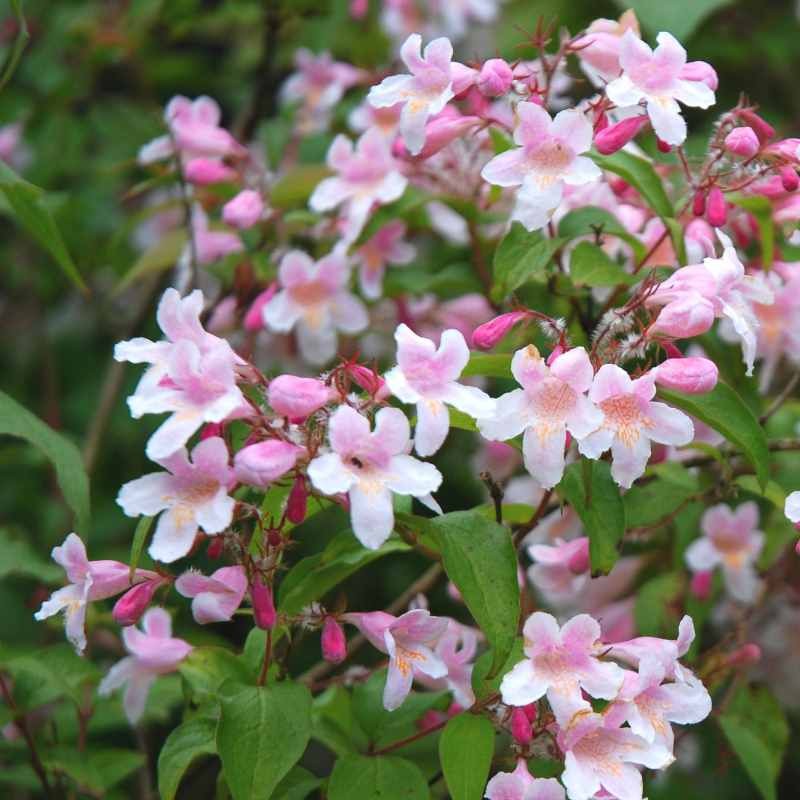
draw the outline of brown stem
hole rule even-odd
[[[494,505],[496,523],[502,524],[503,520],[502,502],[504,495],[502,488],[493,478],[489,471],[485,471],[480,474],[480,478],[486,485]]]
[[[763,425],[779,410],[792,393],[800,380],[800,371],[798,371],[792,377],[784,388],[779,394],[758,421]]]
[[[519,547],[524,538],[538,523],[542,517],[549,509],[548,505],[554,489],[548,489],[542,497],[539,504],[531,518],[525,523],[516,528],[512,539],[515,549]]]

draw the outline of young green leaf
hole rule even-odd
[[[632,285],[641,279],[625,271],[623,267],[608,256],[602,248],[588,242],[584,241],[579,243],[571,253],[570,262],[570,278],[574,284],[595,287],[604,287],[622,284]]]
[[[646,248],[639,239],[628,231],[612,213],[599,207],[589,206],[570,211],[559,221],[558,235],[566,239],[582,238],[588,236],[607,235],[614,236],[623,240],[630,246],[637,262],[642,260],[646,253]]]
[[[65,774],[84,792],[90,793],[91,796],[106,796],[110,789],[120,783],[144,764],[144,756],[137,751],[118,748],[93,747],[85,752],[78,752],[74,745],[60,745],[50,749],[44,754],[42,759],[46,769]]]
[[[210,717],[198,716],[187,720],[172,730],[163,745],[158,757],[158,788],[161,800],[174,800],[182,778],[193,762],[204,755],[212,755],[216,753],[215,733],[216,729],[216,720]]]
[[[547,268],[555,253],[563,244],[563,240],[559,238],[546,239],[540,231],[529,232],[520,224],[515,222],[496,248],[493,265],[494,286],[491,293],[495,300],[500,300],[527,282],[532,281],[543,283],[547,280]]]
[[[480,376],[500,378],[511,378],[511,364],[512,354],[508,353],[490,354],[472,353],[468,362],[462,373],[462,377],[471,376]]]
[[[618,175],[637,190],[648,205],[657,215],[663,218],[671,218],[675,216],[674,210],[664,188],[662,181],[651,164],[644,159],[621,150],[611,155],[605,156],[594,153],[590,156],[601,169],[612,172]]]
[[[154,521],[154,517],[150,517],[142,516],[138,521],[131,546],[130,557],[130,579],[132,583],[150,530]]]
[[[684,42],[708,15],[718,8],[730,4],[733,0],[670,0],[666,2],[662,0],[614,0],[621,11],[633,9],[644,26],[654,35],[661,31],[668,31]]]
[[[395,800],[428,800],[430,793],[425,777],[416,765],[404,759],[386,756],[369,757],[358,755],[348,755],[338,760],[335,765],[328,786],[328,800]]]
[[[468,713],[461,713],[449,720],[442,733],[439,743],[439,751],[441,766],[450,795],[453,800],[480,800],[483,796],[491,765],[494,749],[495,732],[492,723],[485,717]]]

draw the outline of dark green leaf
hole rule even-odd
[[[8,50],[0,74],[0,91],[4,88],[10,80],[13,75],[30,37],[27,26],[22,7],[22,0],[10,0],[10,6],[15,18],[17,29],[15,37],[11,46]]]
[[[328,787],[328,800],[409,800],[428,800],[430,793],[426,780],[419,768],[409,761],[400,758],[384,756],[368,757],[357,755],[349,755],[337,760]]]
[[[205,646],[195,647],[179,665],[179,672],[189,686],[197,701],[202,702],[215,697],[223,683],[231,679],[244,684],[253,679],[253,677],[245,662],[237,657],[234,653],[222,647]]]
[[[570,258],[570,278],[574,284],[595,287],[602,286],[606,287],[621,284],[631,285],[638,282],[640,278],[625,271],[623,267],[608,256],[602,248],[588,242],[584,241],[578,244],[572,252]]]
[[[651,526],[667,518],[699,491],[699,484],[695,476],[675,462],[667,462],[650,469],[653,479],[643,483],[639,482],[626,492],[623,498],[627,528]]]
[[[762,261],[765,268],[769,269],[773,265],[775,246],[775,228],[773,220],[773,206],[768,198],[760,195],[752,195],[746,196],[740,195],[729,198],[732,203],[753,215],[759,229],[759,235],[758,239],[761,249]]]
[[[480,376],[502,378],[511,378],[511,366],[512,354],[508,353],[492,354],[472,353],[468,362],[461,376]]]
[[[517,663],[525,658],[523,648],[523,637],[516,637],[514,643],[506,661],[493,677],[488,677],[494,658],[492,651],[488,650],[480,655],[474,665],[472,675],[472,687],[477,700],[482,700],[494,693],[498,692],[503,676],[513,668]]]
[[[621,10],[633,9],[641,23],[654,34],[667,30],[681,40],[688,38],[706,17],[717,9],[729,4],[733,0],[670,0],[666,3],[662,0],[614,0]]]
[[[311,792],[318,788],[322,781],[305,768],[297,766],[292,768],[288,774],[280,783],[276,789],[275,796],[279,800],[305,800]]]
[[[439,751],[441,766],[450,795],[453,800],[480,800],[483,796],[494,752],[495,731],[491,722],[485,717],[467,713],[461,713],[451,719],[444,728],[439,743]]]
[[[130,559],[130,579],[133,583],[134,576],[140,560],[142,552],[146,543],[148,535],[155,517],[146,517],[142,516],[138,521],[131,546]]]
[[[673,218],[675,214],[671,203],[665,191],[662,180],[658,175],[652,165],[644,159],[621,150],[609,156],[603,156],[592,152],[591,157],[600,168],[617,174],[637,190],[648,205],[656,214],[663,218]]]
[[[589,206],[569,211],[559,222],[558,233],[560,237],[571,239],[588,236],[595,237],[599,231],[604,235],[609,235],[617,237],[625,241],[632,249],[637,262],[642,260],[646,253],[646,248],[639,239],[628,231],[613,214],[606,210],[598,207]]]
[[[204,755],[212,755],[216,753],[215,733],[216,729],[216,720],[203,716],[199,716],[188,720],[172,730],[163,745],[158,758],[158,787],[161,800],[174,800],[181,780],[193,761]]]
[[[103,795],[144,764],[144,756],[136,751],[113,748],[98,748],[94,746],[84,754],[79,752],[72,746],[59,746],[45,753],[43,760],[45,767],[50,771],[67,775],[80,787],[95,795]]]
[[[645,583],[637,592],[634,611],[637,630],[643,636],[669,636],[675,629],[678,621],[676,613],[672,610],[675,606],[675,601],[682,589],[682,583],[681,576],[676,573],[664,573],[653,578]]]
[[[0,580],[12,575],[34,578],[49,583],[57,583],[62,581],[64,577],[64,570],[52,562],[46,561],[36,552],[27,539],[14,538],[7,529],[0,529]]]
[[[564,243],[561,238],[551,239],[545,238],[540,231],[529,232],[520,224],[515,222],[496,248],[493,265],[494,286],[492,290],[492,298],[499,301],[528,281],[546,282],[548,273],[548,267],[555,253]]]

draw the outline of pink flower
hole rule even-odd
[[[240,192],[223,206],[222,217],[226,224],[239,229],[247,229],[252,227],[264,216],[265,205],[260,193],[254,190],[247,189]]]
[[[266,630],[270,630],[274,628],[277,620],[277,613],[274,602],[274,598],[272,585],[263,581],[261,576],[255,576],[250,586],[250,592],[253,609],[254,622],[260,628]]]
[[[432,341],[419,336],[403,323],[395,331],[398,365],[385,374],[385,379],[390,391],[404,403],[416,404],[417,418],[414,447],[420,456],[431,456],[442,446],[449,430],[450,423],[447,405],[451,405],[464,413],[477,418],[488,416],[494,412],[494,401],[480,389],[458,383],[458,379],[469,360],[469,349],[461,333],[453,329],[443,331],[438,349]]]
[[[77,534],[71,532],[60,546],[53,548],[51,555],[54,561],[64,568],[69,585],[55,591],[34,616],[39,622],[64,610],[66,635],[78,652],[82,653],[86,646],[85,625],[86,608],[88,603],[109,598],[120,593],[132,585],[130,567],[120,562],[108,560],[89,561],[84,544]],[[156,573],[138,568],[134,574],[134,583],[158,577]]]
[[[102,696],[107,696],[120,687],[126,685],[123,702],[126,715],[132,726],[140,719],[143,713],[150,688],[158,676],[173,672],[193,648],[184,640],[171,637],[171,622],[169,614],[163,609],[157,607],[149,610],[143,617],[142,630],[132,626],[123,629],[123,640],[129,655],[114,665],[98,686],[98,693]]]
[[[205,331],[199,319],[203,306],[203,295],[198,289],[183,299],[175,289],[167,289],[160,302],[157,314],[158,323],[168,340],[155,342],[142,338],[117,343],[114,352],[115,360],[151,364],[128,401],[133,418],[138,418],[147,413],[173,412],[172,416],[152,435],[147,445],[147,458],[157,461],[179,450],[205,422],[220,422],[245,407],[245,400],[236,383],[236,366],[243,363],[227,342]]]
[[[237,480],[249,485],[265,488],[292,469],[293,469],[300,455],[305,452],[303,448],[286,441],[271,439],[246,446],[237,452],[234,458],[234,468]]]
[[[440,112],[454,95],[452,69],[451,65],[453,49],[447,38],[439,38],[429,43],[421,55],[422,36],[415,33],[409,36],[400,49],[400,56],[411,74],[388,76],[379,85],[371,87],[367,100],[376,108],[393,106],[398,103],[403,103],[400,124],[400,131],[407,149],[413,155],[420,153],[425,141],[425,125],[429,117]]]
[[[708,508],[701,520],[702,536],[690,544],[685,553],[686,563],[693,572],[707,572],[721,565],[727,590],[735,600],[748,604],[754,602],[761,586],[755,568],[755,562],[763,547],[764,535],[757,527],[759,518],[758,507],[754,502],[745,502],[732,511],[725,503]]]
[[[148,551],[153,560],[170,563],[188,554],[200,527],[208,536],[220,533],[232,523],[235,500],[227,494],[235,480],[233,471],[229,465],[227,446],[221,437],[212,437],[201,442],[193,448],[190,461],[184,448],[157,462],[170,471],[151,473],[123,485],[116,500],[127,516],[153,516],[160,514],[154,535]]]
[[[378,131],[368,130],[358,140],[354,149],[351,140],[342,134],[337,135],[327,153],[327,165],[338,174],[323,180],[316,187],[309,200],[309,207],[316,212],[325,212],[344,204],[344,240],[349,243],[358,237],[374,204],[387,204],[399,198],[407,187],[407,180],[398,170],[398,165],[385,138]]]
[[[253,332],[258,332],[264,327],[263,314],[263,307],[274,297],[278,290],[277,283],[273,281],[269,286],[258,294],[252,302],[245,315],[243,321],[243,326],[246,331]]]
[[[530,773],[524,758],[519,758],[515,770],[509,773],[501,772],[495,774],[487,784],[484,797],[490,800],[564,800],[565,794],[563,788],[555,778],[534,778]]]
[[[562,110],[554,119],[539,105],[528,101],[517,104],[518,123],[514,132],[514,140],[519,147],[500,153],[485,165],[480,175],[489,183],[503,187],[520,186],[512,219],[519,221],[530,231],[544,227],[562,200],[565,185],[580,185],[597,180],[602,176],[600,169],[588,158],[579,154],[588,151],[592,143],[592,125],[580,111],[573,109]]]
[[[402,240],[407,230],[405,223],[398,220],[384,225],[368,240],[356,250],[355,256],[359,264],[359,285],[364,296],[372,300],[378,299],[382,293],[383,277],[388,264],[404,265],[410,263],[416,255],[416,247]]]
[[[637,667],[646,659],[656,659],[662,667],[666,678],[670,679],[688,681],[692,673],[679,663],[679,658],[687,653],[695,637],[695,630],[691,616],[685,615],[680,621],[678,629],[678,639],[670,640],[647,636],[638,637],[625,641],[613,643],[607,655]]]
[[[606,19],[597,19],[590,24],[583,36],[574,41],[573,48],[582,68],[595,86],[602,87],[619,76],[621,70],[620,55],[623,34],[630,29],[634,34],[639,35],[639,24],[634,12],[630,10],[624,13],[618,21]]]
[[[435,679],[444,678],[448,668],[432,649],[448,627],[448,619],[430,615],[427,610],[414,609],[396,618],[384,612],[350,613],[344,615],[343,619],[359,628],[372,645],[389,656],[387,679],[383,696],[383,703],[386,710],[393,711],[401,705],[410,691],[414,678],[420,675]]]
[[[375,108],[366,99],[351,112],[348,118],[348,123],[351,129],[362,133],[369,129],[374,129],[390,142],[394,141],[398,131],[403,104],[402,102],[391,106]]]
[[[209,578],[194,570],[185,571],[175,582],[175,590],[184,597],[192,598],[191,608],[194,619],[199,624],[229,621],[240,606],[247,588],[247,577],[243,566],[238,565],[219,568]]]
[[[287,417],[293,422],[301,422],[316,411],[323,407],[335,397],[335,391],[321,380],[312,378],[304,378],[286,374],[277,376],[270,381],[267,392],[268,401],[270,405],[277,413]]]
[[[498,344],[507,333],[520,322],[531,317],[529,312],[524,310],[503,313],[479,326],[472,332],[471,341],[473,346],[479,349],[488,350]]]
[[[582,715],[559,736],[559,745],[565,754],[565,769],[561,777],[570,800],[590,800],[603,790],[619,800],[642,800],[643,788],[642,776],[634,764],[642,765],[652,769],[664,768],[674,761],[671,751],[659,742],[651,743],[599,714],[590,712]]]
[[[207,216],[200,206],[194,206],[192,213],[192,233],[198,264],[205,265],[213,263],[229,255],[242,251],[244,247],[239,235],[225,231],[213,230],[208,227],[208,220]],[[187,264],[192,255],[188,242],[180,257],[180,264]]]
[[[309,463],[308,474],[314,487],[328,495],[347,493],[350,501],[351,520],[356,537],[369,549],[378,549],[391,534],[394,521],[392,494],[411,495],[425,501],[439,486],[443,477],[435,467],[407,455],[410,445],[409,423],[404,414],[396,408],[382,408],[376,414],[374,431],[370,431],[369,420],[349,406],[341,406],[331,417],[328,430],[329,441],[333,452],[319,456]]]
[[[580,537],[569,541],[556,540],[556,545],[534,544],[529,546],[528,551],[534,563],[528,572],[529,580],[543,595],[550,604],[558,606],[564,605],[565,601],[573,600],[587,582],[589,567],[589,542],[587,537]]]
[[[626,372],[616,365],[604,364],[597,373],[589,391],[589,399],[598,406],[603,415],[602,423],[598,429],[578,441],[579,450],[585,457],[597,459],[610,447],[612,454],[612,477],[622,488],[628,488],[643,474],[650,456],[651,441],[680,447],[692,441],[694,434],[693,424],[687,415],[663,403],[651,401],[655,394],[654,375],[650,372],[633,381]]]
[[[592,383],[594,372],[586,351],[581,347],[572,349],[560,355],[548,366],[532,344],[516,352],[512,360],[512,373],[522,388],[514,390],[498,398],[495,416],[478,420],[478,427],[484,437],[493,440],[508,440],[523,432],[523,453],[525,465],[531,476],[545,488],[552,488],[560,481],[564,470],[567,431],[580,441],[597,429],[603,421],[603,415],[585,395]]]
[[[447,668],[446,676],[438,678],[431,677],[423,673],[418,676],[419,683],[433,690],[447,689],[452,692],[454,702],[463,708],[470,708],[475,701],[471,680],[474,661],[480,636],[480,632],[451,619],[445,632],[435,645],[434,653]]]
[[[525,658],[504,676],[500,687],[503,703],[514,706],[525,706],[546,696],[559,725],[565,726],[578,711],[591,711],[591,705],[582,697],[582,690],[594,698],[611,700],[616,697],[624,678],[624,671],[615,664],[597,659],[603,648],[600,639],[601,631],[598,622],[586,614],[575,616],[560,628],[555,618],[544,612],[536,612],[527,619],[523,629]]]
[[[281,289],[263,308],[264,325],[275,332],[286,333],[295,328],[301,355],[311,364],[325,364],[336,354],[337,330],[350,334],[358,333],[368,326],[368,315],[363,303],[348,291],[350,269],[343,253],[335,251],[315,262],[303,252],[294,250],[286,254],[281,261],[278,274]]]
[[[237,179],[237,172],[218,159],[208,158],[193,158],[184,166],[184,176],[186,181],[197,186],[205,186],[225,182],[231,182]]]

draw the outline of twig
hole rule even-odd
[[[759,422],[763,425],[777,412],[792,393],[800,380],[800,371],[797,371],[792,377],[787,384],[760,418]]]
[[[486,485],[494,505],[496,523],[502,524],[503,518],[502,504],[504,493],[501,486],[496,482],[488,471],[480,472],[480,478]]]
[[[531,518],[525,523],[520,525],[515,531],[512,539],[515,549],[519,547],[523,539],[530,531],[534,529],[542,517],[549,509],[548,505],[554,489],[548,489],[542,497],[539,504]]]

